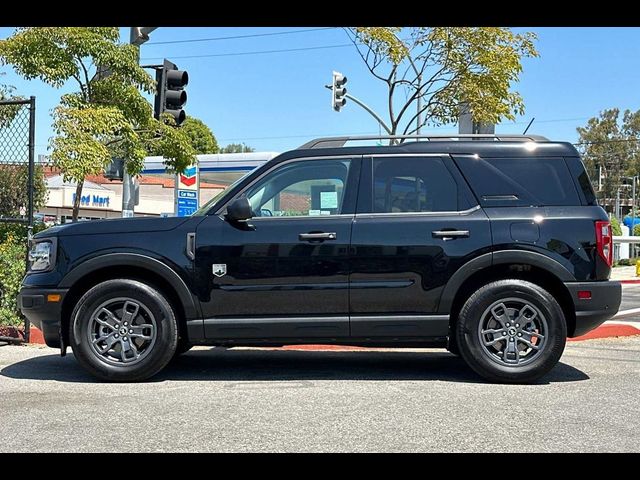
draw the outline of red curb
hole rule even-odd
[[[30,327],[29,342],[29,343],[34,344],[45,344],[45,342],[43,334],[41,330],[36,327],[32,326]]]
[[[633,279],[629,280],[617,280],[621,283],[626,284],[640,284],[640,279]]]
[[[290,345],[279,347],[273,348],[279,350],[291,350],[314,351],[341,351],[364,350],[378,350],[375,348],[370,348],[359,346],[337,345],[327,345],[317,344],[315,345]]]
[[[582,336],[567,339],[570,341],[578,341],[601,338],[614,337],[618,337],[640,335],[640,330],[630,325],[614,324],[612,325],[603,325],[588,333]]]

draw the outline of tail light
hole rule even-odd
[[[596,243],[598,254],[604,259],[608,266],[612,266],[613,248],[613,239],[610,221],[595,221],[596,239]]]

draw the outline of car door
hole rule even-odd
[[[491,233],[488,219],[477,203],[457,168],[448,155],[407,154],[374,156],[363,161],[357,212],[352,231],[352,271],[350,282],[351,336],[356,337],[424,337],[447,336],[449,315],[438,315],[438,305],[444,286],[458,268],[475,256],[490,251]]]
[[[224,218],[223,212],[207,217],[198,227],[196,239],[195,270],[204,320],[205,336],[209,338],[245,339],[250,338],[333,338],[349,336],[348,301],[349,250],[361,160],[344,157],[295,159],[278,164],[259,177],[235,197],[247,196],[255,215],[247,223],[233,223]]]

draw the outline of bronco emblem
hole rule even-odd
[[[213,274],[218,277],[221,277],[225,275],[227,271],[227,267],[226,264],[213,264],[212,267]]]

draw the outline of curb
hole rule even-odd
[[[624,284],[640,284],[640,279],[628,279],[624,280],[618,280],[619,283]]]
[[[29,333],[29,344],[39,344],[44,345],[45,343],[44,337],[42,331],[36,327],[32,326],[30,326]]]

